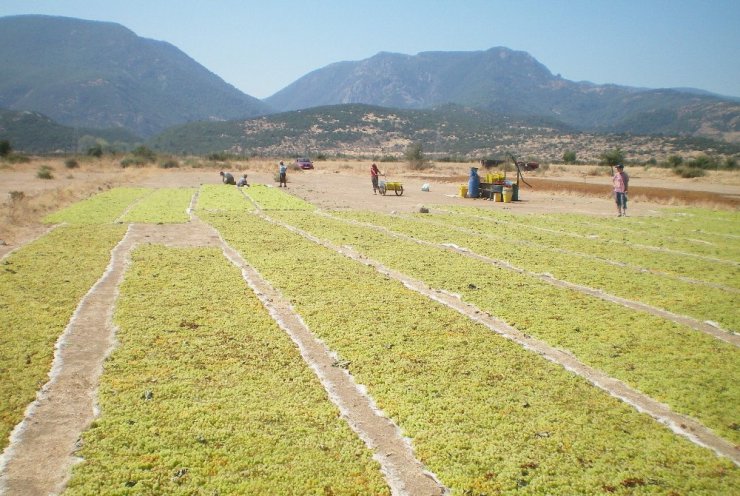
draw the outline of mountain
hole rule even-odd
[[[264,101],[282,111],[345,103],[359,103],[401,108],[428,108],[448,103],[453,103],[509,115],[542,116],[557,119],[568,125],[590,132],[626,132],[699,136],[740,143],[740,103],[735,99],[706,94],[694,90],[648,89],[570,81],[556,75],[526,52],[497,47],[485,51],[465,52],[423,52],[414,56],[383,52],[362,61],[336,63],[309,73]]]
[[[124,128],[145,138],[171,126],[197,120],[221,120],[251,117],[269,112],[269,107],[262,101],[244,94],[209,71],[175,47],[165,42],[142,38],[119,24],[50,16],[24,15],[0,18],[0,108],[39,112],[64,125],[97,128]]]

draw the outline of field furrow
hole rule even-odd
[[[310,328],[337,353],[340,361],[412,440],[419,458],[454,492],[482,493],[520,490],[526,493],[628,493],[631,480],[656,492],[724,491],[737,483],[737,471],[730,462],[671,433],[668,429],[558,366],[493,333],[489,329],[375,271],[262,219],[246,214],[229,213],[224,215],[202,214],[252,264],[290,299]],[[426,264],[427,270],[449,274],[443,250],[429,251],[431,258],[420,257],[421,251],[405,252],[406,245],[385,236],[387,252],[366,251],[372,258],[389,259],[391,251]],[[345,244],[360,245],[380,234],[367,229],[343,234]],[[308,213],[290,212],[284,218],[310,217]],[[503,273],[492,270],[492,280]],[[501,286],[514,285],[502,278]]]
[[[193,188],[163,188],[154,190],[137,203],[122,216],[118,221],[126,223],[130,222],[145,223],[183,223],[188,222],[189,218],[188,209],[191,199],[197,190]]]
[[[578,214],[528,215],[515,215],[494,211],[464,207],[449,209],[457,213],[491,218],[503,223],[524,226],[543,232],[552,232],[565,236],[586,238],[615,245],[639,246],[683,252],[691,255],[722,259],[736,262],[740,260],[740,241],[731,237],[732,233],[740,234],[740,216],[696,209],[686,212],[668,211],[657,217],[623,218],[617,222],[612,218],[599,218]],[[700,223],[692,222],[693,217],[701,219]],[[717,230],[714,234],[707,233],[706,229]],[[724,235],[719,238],[716,234],[723,231]]]
[[[638,243],[628,243],[613,239],[606,239],[593,235],[575,235],[571,233],[562,233],[549,228],[532,228],[515,221],[503,221],[499,218],[486,215],[478,215],[468,212],[466,216],[452,215],[441,216],[436,219],[449,225],[472,229],[476,231],[500,238],[504,237],[514,244],[524,243],[534,243],[543,251],[565,249],[605,260],[618,261],[652,271],[657,271],[733,287],[735,290],[740,289],[740,262],[731,258],[728,249],[722,248],[721,257],[709,256],[680,252],[659,246],[651,246]]]
[[[277,214],[270,215],[338,245],[349,245],[369,257],[427,283],[432,287],[459,294],[463,299],[500,318],[521,331],[543,340],[555,347],[567,350],[591,367],[602,370],[650,396],[670,405],[674,410],[696,418],[732,442],[740,441],[736,427],[736,406],[740,400],[740,389],[736,384],[740,376],[740,351],[734,346],[684,326],[575,291],[553,286],[532,276],[503,269],[441,247],[428,246],[387,235],[369,228],[318,215],[303,213]],[[676,371],[676,363],[683,365]]]
[[[82,463],[76,466],[66,494],[118,494],[122,493],[177,494],[384,494],[390,493],[370,452],[348,427],[289,337],[277,326],[238,272],[223,256],[220,250],[210,248],[173,249],[151,244],[133,252],[132,263],[121,288],[115,316],[118,345],[105,364],[99,395],[101,416],[83,436]]]
[[[197,201],[197,208],[202,211],[212,212],[231,211],[245,212],[254,209],[253,204],[246,200],[240,189],[235,187],[230,187],[226,185],[214,185],[204,185],[199,189]]]
[[[301,199],[291,195],[283,193],[279,188],[263,185],[255,185],[249,188],[245,188],[241,191],[263,210],[313,210],[315,207],[311,204]]]
[[[404,217],[363,212],[341,212],[336,214],[344,218],[366,222],[427,241],[440,244],[452,244],[469,249],[476,253],[500,260],[533,273],[549,274],[558,279],[602,290],[610,294],[630,300],[634,300],[681,315],[686,315],[701,321],[713,321],[726,330],[740,329],[740,316],[735,310],[737,303],[737,294],[713,287],[699,286],[680,279],[670,279],[639,270],[621,269],[594,259],[580,258],[553,250],[547,252],[511,242],[508,235],[484,224],[474,223],[462,231],[455,228],[457,221],[446,216],[422,217]],[[452,223],[451,227],[445,227],[448,222]]]
[[[0,262],[0,436],[2,448],[7,446],[9,433],[23,417],[26,408],[34,399],[41,386],[46,383],[55,351],[55,344],[64,331],[80,301],[105,271],[113,248],[124,236],[126,228],[122,226],[98,226],[93,229],[87,226],[61,226],[30,244],[18,250]]]
[[[122,215],[130,205],[149,194],[152,190],[144,188],[114,188],[103,192],[46,216],[43,222],[50,223],[58,223],[65,222],[69,224],[111,224]]]

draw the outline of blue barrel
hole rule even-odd
[[[477,173],[478,169],[474,167],[470,171],[469,181],[468,186],[468,198],[478,198],[479,196],[480,179]]]

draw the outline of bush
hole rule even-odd
[[[7,140],[0,140],[0,157],[6,157],[11,154],[12,148],[10,142]]]
[[[623,164],[625,160],[625,153],[619,148],[605,152],[601,156],[601,160],[600,164],[609,166],[613,167],[619,164]]]
[[[683,158],[680,156],[676,155],[672,155],[667,158],[666,162],[668,166],[668,167],[673,168],[675,169],[683,164]]]
[[[688,165],[682,165],[673,169],[676,174],[683,178],[690,178],[701,177],[706,174],[704,169],[699,168]]]
[[[718,164],[713,158],[706,155],[701,155],[689,161],[688,166],[699,169],[718,169]]]
[[[159,167],[162,168],[166,169],[175,168],[179,168],[179,163],[177,160],[173,159],[168,159],[168,160],[161,162],[160,161]]]
[[[50,166],[46,165],[42,165],[37,171],[36,176],[41,179],[53,179],[53,170]]]
[[[409,165],[412,170],[422,170],[430,167],[430,163],[425,157],[423,152],[422,143],[413,143],[407,147],[404,155]]]
[[[74,159],[67,159],[64,164],[67,169],[74,169],[79,167],[79,163]]]
[[[121,168],[126,168],[132,166],[143,166],[147,164],[146,160],[139,157],[126,157],[120,161]]]
[[[27,163],[32,162],[30,158],[24,155],[15,153],[10,153],[9,155],[5,157],[6,162],[13,163]]]
[[[132,153],[134,156],[147,161],[148,162],[152,163],[156,161],[156,153],[150,149],[144,146],[139,146],[133,150]]]
[[[575,164],[577,161],[576,152],[574,151],[567,150],[563,155],[563,162],[566,164]]]
[[[87,151],[87,155],[96,157],[98,158],[102,157],[103,153],[103,149],[101,145],[99,144],[94,145],[96,146],[89,147]]]
[[[213,152],[207,156],[208,160],[215,161],[220,161],[224,162],[229,160],[229,156],[227,153],[223,152]]]

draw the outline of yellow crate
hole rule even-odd
[[[498,173],[487,173],[485,177],[485,182],[488,183],[494,183],[498,181],[501,181],[505,179],[505,173],[501,172],[496,172]]]

